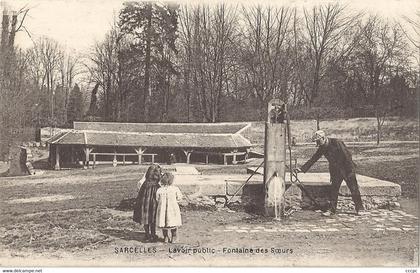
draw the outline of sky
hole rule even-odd
[[[123,4],[123,0],[0,0],[0,9],[3,9],[6,5],[9,10],[18,10],[24,7],[30,8],[30,10],[24,24],[31,35],[31,38],[26,32],[19,32],[16,39],[17,44],[24,48],[30,47],[35,40],[42,36],[46,36],[56,40],[65,47],[70,50],[74,49],[81,52],[87,52],[93,46],[95,42],[103,39],[105,34],[110,28],[113,21]],[[340,2],[346,4],[352,9],[380,15],[393,18],[400,18],[404,15],[414,18],[414,13],[420,9],[420,1],[412,0],[335,0],[274,0],[270,1],[266,0],[234,0],[240,3],[259,3],[298,6],[309,6],[318,3]],[[189,1],[181,0],[180,3],[186,3]],[[207,2],[215,0],[204,0]],[[196,3],[201,1],[195,0]]]

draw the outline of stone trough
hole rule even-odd
[[[363,201],[365,205],[366,209],[379,208],[387,208],[398,207],[398,197],[401,196],[401,188],[398,184],[374,178],[361,175],[357,175],[358,182]],[[329,173],[307,173],[303,174],[299,174],[299,179],[302,183],[307,191],[322,205],[327,203],[328,198],[331,185]],[[251,204],[259,204],[260,200],[263,200],[263,180],[262,175],[256,174],[247,185],[242,188],[239,192],[244,203]],[[303,208],[311,208],[313,205],[310,200],[297,186],[290,183],[290,175],[286,172],[286,186],[285,201],[287,206],[297,206]],[[343,180],[339,193],[338,209],[354,209],[350,191]],[[228,189],[228,194],[234,192],[236,185],[241,181],[234,179],[227,179]]]
[[[249,174],[215,175],[209,175],[177,174],[176,175],[176,184],[184,194],[188,202],[196,202],[193,200],[204,200],[209,205],[225,202],[236,192],[237,197],[232,200],[240,203],[245,206],[260,206],[263,199],[263,176],[258,173],[253,176],[247,185],[240,189],[241,185],[248,179]],[[398,184],[374,178],[361,175],[357,175],[360,190],[366,209],[379,208],[386,208],[399,207],[398,198],[401,194],[401,188]],[[299,174],[299,178],[309,193],[321,204],[325,204],[328,199],[330,185],[328,173],[306,173]],[[291,184],[289,180],[290,176],[286,172],[286,185],[287,189],[285,195],[286,206],[297,206],[303,208],[312,208],[311,200],[296,186]],[[338,209],[353,209],[353,204],[351,200],[351,193],[343,180],[339,194]]]

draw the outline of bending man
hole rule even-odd
[[[318,149],[314,155],[300,168],[295,169],[296,172],[307,172],[314,163],[323,155],[327,158],[329,165],[330,178],[332,185],[330,195],[330,210],[323,214],[327,216],[336,213],[338,194],[342,182],[344,179],[351,192],[352,198],[355,205],[356,214],[357,214],[364,209],[360,194],[355,172],[355,165],[352,159],[352,155],[345,145],[341,140],[333,138],[327,138],[323,130],[319,130],[314,133],[313,140],[317,143]]]

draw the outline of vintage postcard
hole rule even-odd
[[[196,1],[0,0],[0,267],[12,270],[29,266],[41,272],[44,267],[240,266],[291,267],[400,267],[414,273],[419,265],[419,154],[420,4],[415,0],[355,1]]]

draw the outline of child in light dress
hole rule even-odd
[[[179,206],[178,202],[182,200],[182,194],[178,187],[173,185],[174,180],[174,176],[170,173],[164,173],[160,181],[161,187],[157,190],[156,195],[157,204],[156,223],[157,227],[162,228],[164,242],[168,242],[175,243],[177,240],[177,228],[182,225],[181,215]],[[169,235],[169,230],[171,234]]]

